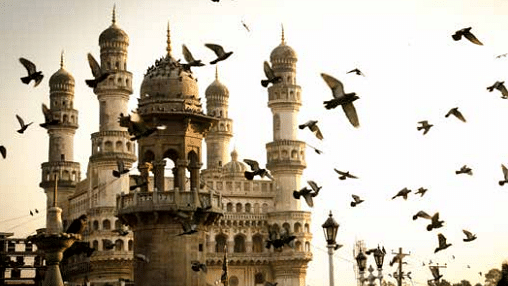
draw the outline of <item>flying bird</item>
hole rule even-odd
[[[443,277],[443,275],[439,273],[439,267],[435,266],[429,266],[429,268],[431,272],[433,277],[436,282],[440,280],[439,279]]]
[[[348,73],[355,73],[357,75],[366,76],[357,68],[356,68],[352,70],[347,72]]]
[[[112,250],[115,246],[115,244],[109,240],[103,240],[103,248],[107,250]]]
[[[7,152],[6,147],[2,145],[0,147],[0,152],[4,160],[6,158]]]
[[[503,53],[505,54],[501,54],[497,56],[495,57],[497,58],[506,57],[508,54],[508,53]]]
[[[354,201],[353,201],[350,203],[351,207],[354,207],[359,204],[365,201],[361,199],[360,198],[360,197],[356,195],[352,194],[352,197]]]
[[[428,189],[421,187],[420,187],[416,193],[415,191],[415,195],[418,194],[422,195],[420,196],[423,197],[423,196],[428,190]]]
[[[120,178],[121,176],[122,175],[128,173],[130,170],[126,168],[125,168],[123,160],[120,160],[118,157],[116,160],[117,166],[117,170],[113,170],[112,173],[114,177]]]
[[[22,57],[18,59],[21,63],[26,69],[28,73],[28,76],[20,78],[23,83],[28,85],[33,79],[35,83],[34,87],[38,86],[42,80],[43,78],[42,71],[37,71],[36,68],[35,64],[30,61]]]
[[[354,179],[358,179],[359,178],[349,173],[349,171],[346,172],[338,170],[334,168],[334,171],[340,175],[339,178],[341,180],[346,180],[348,178]]]
[[[243,20],[241,22],[244,28],[249,32],[250,32],[250,29],[249,28]]]
[[[82,234],[86,227],[88,218],[86,214],[84,214],[82,215],[76,219],[73,220],[69,226],[66,231],[66,233],[71,234]]]
[[[300,199],[300,197],[303,197],[309,207],[313,207],[313,197],[317,196],[318,194],[318,192],[314,192],[313,190],[306,187],[305,187],[297,191],[293,191],[293,197],[296,199]]]
[[[149,136],[156,131],[161,128],[160,126],[154,127],[148,127],[144,121],[140,118],[139,121],[132,121],[130,115],[125,116],[121,112],[119,118],[119,123],[121,127],[127,127],[128,129],[129,134],[135,136],[129,139],[132,141],[134,141],[144,137],[148,137]],[[154,122],[156,120],[155,116],[154,118]]]
[[[148,257],[142,254],[138,254],[140,253],[136,254],[135,253],[134,257],[136,260],[141,261],[146,263],[150,263],[148,262],[150,261]]]
[[[282,228],[278,233],[277,231],[272,229],[270,225],[268,228],[269,236],[266,242],[266,248],[270,249],[269,248],[273,246],[275,250],[280,249],[285,245],[287,245],[293,248],[293,243],[292,243],[296,238],[297,237],[293,235],[289,235],[288,231],[284,228]]]
[[[196,272],[203,271],[205,273],[207,273],[207,267],[205,263],[200,263],[200,262],[196,260],[192,260],[194,261],[191,261],[191,269]]]
[[[444,222],[439,220],[439,212],[437,212],[432,216],[431,221],[431,223],[426,227],[427,231],[430,231],[436,228],[439,228],[443,226]]]
[[[504,180],[499,181],[499,185],[502,186],[506,183],[508,183],[508,170],[502,163],[501,165],[503,173]]]
[[[201,60],[195,60],[188,48],[187,48],[184,43],[182,46],[182,50],[184,57],[187,62],[187,64],[183,64],[184,68],[190,71],[190,67],[194,66],[199,67],[199,66],[203,66],[206,65],[202,63]]]
[[[463,165],[465,166],[462,166],[460,170],[455,171],[455,172],[457,175],[460,174],[467,174],[471,176],[472,175],[473,175],[472,169],[468,167],[466,166],[468,165]]]
[[[318,154],[320,154],[324,152],[306,143],[307,146],[311,148]]]
[[[410,190],[405,187],[405,188],[399,191],[396,195],[392,197],[392,200],[399,196],[404,198],[404,200],[407,200],[408,194],[412,191]]]
[[[308,180],[307,183],[311,186],[312,190],[316,193],[318,193],[322,187],[321,186],[317,186],[319,185],[315,182],[311,180]]]
[[[461,40],[462,36],[463,36],[471,42],[478,45],[484,45],[470,32],[472,28],[470,27],[456,31],[452,36],[452,38],[456,41]]]
[[[506,99],[508,99],[508,91],[504,85],[504,81],[497,81],[491,86],[487,87],[487,89],[490,93],[491,92],[495,89],[499,90],[501,93],[502,94],[501,98]]]
[[[301,124],[299,125],[299,129],[303,129],[306,127],[308,127],[315,135],[318,139],[323,140],[323,136],[317,124],[318,121],[316,120],[310,120],[303,124]]]
[[[20,125],[20,129],[16,131],[19,132],[17,133],[23,134],[24,132],[33,122],[27,123],[29,124],[25,124],[23,119],[18,115],[16,113],[16,117]]]
[[[333,109],[340,105],[341,105],[348,119],[353,126],[357,128],[359,127],[359,122],[356,110],[352,102],[360,98],[354,92],[345,94],[343,84],[338,80],[327,74],[321,73],[322,78],[323,78],[332,91],[333,99],[328,101],[324,101],[325,107],[327,109]]]
[[[419,211],[419,212],[412,216],[413,220],[416,220],[418,218],[433,219],[432,218],[430,215],[423,211]]]
[[[478,237],[476,235],[471,233],[471,232],[467,230],[463,230],[463,232],[466,236],[467,237],[462,240],[465,242],[469,242],[474,240]]]
[[[462,114],[458,109],[458,107],[457,107],[450,109],[446,115],[445,116],[447,119],[450,115],[454,115],[457,118],[463,122],[466,122],[466,120]]]
[[[435,125],[431,124],[429,124],[427,120],[422,121],[418,122],[421,126],[417,126],[417,129],[418,131],[423,129],[424,130],[423,135],[427,134],[431,127]]]
[[[30,209],[30,215],[33,216],[33,213]]]
[[[438,253],[437,252],[445,249],[452,245],[451,243],[447,243],[446,238],[443,234],[439,233],[438,235],[438,239],[439,245],[435,250],[434,253]]]
[[[225,52],[224,48],[221,46],[220,45],[207,43],[207,44],[204,45],[214,51],[218,58],[209,63],[211,64],[215,64],[220,61],[222,61],[228,58],[233,53],[232,51],[228,52]]]
[[[87,56],[88,62],[92,72],[92,74],[94,77],[94,79],[86,80],[85,81],[88,86],[92,88],[96,88],[99,83],[105,80],[108,76],[112,74],[111,72],[103,72],[100,65],[90,53],[88,53]]]
[[[259,175],[262,179],[266,176],[272,180],[273,180],[273,178],[269,172],[268,170],[260,168],[258,162],[254,160],[248,159],[244,159],[244,162],[250,166],[252,170],[253,171],[245,171],[244,174],[245,178],[249,180],[253,180],[254,176]]]
[[[269,83],[275,84],[280,82],[282,81],[282,77],[280,76],[276,76],[273,70],[270,66],[270,64],[266,61],[264,61],[264,70],[265,76],[268,78],[265,80],[261,80],[261,84],[263,87],[267,87]]]
[[[128,188],[132,191],[138,188],[140,188],[146,186],[147,186],[147,181],[142,176],[136,175],[135,176],[131,176],[135,181],[135,185],[132,185]]]
[[[42,106],[42,110],[44,115],[45,121],[44,123],[40,124],[41,127],[46,128],[51,125],[54,125],[59,123],[59,120],[54,118],[52,111],[43,103]]]

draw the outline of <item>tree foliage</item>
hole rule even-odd
[[[501,270],[497,269],[498,268],[493,268],[486,273],[484,274],[485,282],[485,286],[496,286],[501,277]]]

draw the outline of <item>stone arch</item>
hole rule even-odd
[[[291,232],[290,225],[289,223],[285,222],[286,223],[283,223],[282,227],[288,232],[286,233],[290,233]]]
[[[98,250],[99,246],[99,244],[97,240],[94,240],[92,243],[92,248],[95,248],[93,249]]]
[[[253,245],[252,251],[255,253],[262,253],[264,248],[263,245],[263,237],[261,234],[257,233],[252,237]]]
[[[115,242],[115,251],[123,251],[124,247],[124,241],[120,239],[117,239]]]
[[[129,153],[131,150],[131,143],[129,142],[126,143],[126,148]]]
[[[118,140],[115,145],[115,151],[118,152],[123,152],[123,142],[119,140]]]
[[[242,212],[242,205],[241,203],[237,203],[235,207],[236,212],[238,213]]]
[[[237,234],[234,238],[234,253],[242,253],[246,252],[245,241],[245,236],[242,234]]]
[[[233,210],[233,205],[231,202],[227,204],[226,209],[227,212],[232,212]]]
[[[267,213],[268,212],[268,208],[269,208],[267,203],[263,203],[262,206],[262,213]]]
[[[298,251],[302,251],[303,250],[302,247],[302,243],[300,241],[296,241],[295,245],[295,249]]]
[[[254,212],[255,214],[259,213],[260,209],[259,203],[255,203],[254,206]]]
[[[128,251],[132,251],[133,249],[133,240],[132,239],[128,241]]]
[[[117,60],[115,64],[115,68],[117,71],[120,67],[120,62],[118,61]]]
[[[96,220],[94,220],[93,223],[93,230],[99,230],[99,222]]]
[[[68,115],[66,114],[64,114],[62,119],[63,123],[68,123]]]
[[[292,150],[291,153],[291,158],[295,160],[298,159],[298,151],[296,150]]]
[[[310,252],[310,243],[309,242],[305,242],[305,250],[306,252]]]
[[[224,123],[220,123],[219,127],[219,131],[225,131],[225,127]]]
[[[146,150],[143,155],[142,157],[142,161],[143,163],[146,162],[153,162],[155,160],[155,156],[154,152],[153,152],[150,150]]]
[[[250,213],[251,211],[251,204],[250,203],[246,203],[245,206],[245,211],[246,213]]]
[[[126,86],[129,86],[129,79],[127,77],[126,82]]]
[[[111,228],[111,223],[109,219],[105,219],[104,221],[103,219],[102,225],[102,229],[105,230],[110,230]]]
[[[223,253],[224,252],[224,248],[226,245],[227,241],[227,237],[226,235],[221,233],[215,236],[215,243],[216,241],[215,248],[215,252],[219,253]]]
[[[300,233],[302,229],[302,225],[298,222],[297,221],[294,225],[294,232],[296,233]]]
[[[304,227],[304,231],[307,233],[310,233],[310,228],[308,223],[305,223]]]
[[[283,159],[287,159],[289,158],[289,154],[287,150],[282,150],[281,155],[282,159],[285,160]]]
[[[64,170],[62,173],[62,180],[69,180],[71,179],[70,172],[68,170]]]
[[[113,144],[112,142],[108,140],[108,142],[107,140],[104,144],[104,152],[112,152],[113,150]]]
[[[71,123],[76,123],[75,118],[74,114],[73,116],[72,114],[70,118]]]
[[[115,229],[120,229],[122,228],[122,224],[119,219],[116,219],[114,225],[115,223]]]

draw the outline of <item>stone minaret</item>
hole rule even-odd
[[[50,92],[50,102],[49,107],[53,115],[53,119],[58,119],[58,123],[47,126],[47,130],[49,137],[49,147],[48,162],[42,163],[42,180],[39,186],[45,190],[47,197],[47,210],[53,205],[55,179],[58,179],[58,192],[57,205],[66,211],[62,212],[63,227],[66,228],[68,224],[68,197],[74,193],[77,184],[80,180],[80,164],[73,161],[74,138],[75,132],[78,127],[78,111],[73,108],[75,82],[73,77],[64,67],[63,52],[62,52],[59,70],[53,74],[49,80]]]
[[[132,252],[128,251],[128,240],[132,239],[132,234],[122,237],[111,231],[121,226],[115,217],[116,197],[120,192],[129,190],[129,175],[125,174],[119,178],[113,176],[111,172],[117,168],[117,160],[122,160],[126,168],[131,168],[136,159],[134,141],[130,140],[130,136],[125,128],[119,125],[119,117],[121,113],[128,115],[128,100],[132,92],[132,73],[127,70],[127,50],[129,42],[128,35],[116,25],[115,9],[113,9],[112,24],[99,35],[100,57],[101,72],[111,72],[110,76],[98,84],[93,91],[97,96],[99,103],[100,120],[99,131],[91,134],[92,148],[92,154],[89,159],[88,171],[89,185],[90,208],[88,212],[90,224],[88,240],[98,249],[91,258],[92,270],[88,277],[92,283],[109,283],[118,282],[118,278],[132,279]],[[105,249],[106,244],[115,243],[115,249]],[[111,268],[112,251],[114,252],[115,266]]]
[[[298,112],[301,105],[301,88],[296,83],[296,68],[297,56],[293,49],[286,44],[284,36],[284,30],[282,30],[282,39],[280,45],[271,52],[270,59],[275,75],[282,77],[282,81],[268,88],[269,99],[268,106],[271,110],[273,115],[273,141],[266,144],[267,154],[267,167],[271,172],[274,178],[274,185],[276,192],[274,211],[268,214],[270,224],[283,227],[290,233],[294,233],[297,237],[296,242],[305,244],[305,248],[293,250],[286,248],[281,252],[275,252],[271,264],[275,281],[284,286],[295,286],[306,285],[305,280],[307,264],[311,260],[310,247],[311,234],[307,231],[303,233],[293,228],[296,223],[308,226],[310,225],[310,212],[300,211],[300,201],[293,198],[292,194],[294,190],[299,190],[302,173],[306,167],[305,158],[305,142],[298,141],[297,136],[298,125],[297,118]]]
[[[218,117],[219,121],[210,131],[205,140],[207,145],[207,169],[212,169],[220,167],[230,161],[229,154],[229,144],[233,134],[232,128],[233,120],[228,117],[228,106],[229,92],[226,86],[219,81],[218,77],[217,66],[216,69],[215,80],[206,89],[205,94],[207,101],[207,114],[210,116]]]

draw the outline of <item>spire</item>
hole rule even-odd
[[[169,21],[168,19],[167,28],[167,45],[166,49],[167,51],[167,55],[170,55],[171,53],[171,47],[170,32]]]
[[[285,44],[284,29],[282,22],[281,24],[282,31],[281,34],[281,44],[283,45]]]
[[[114,4],[112,12],[112,23],[113,25],[116,24],[116,4]]]
[[[60,67],[62,70],[64,67],[64,50],[61,51]]]
[[[218,65],[216,65],[215,68],[215,79],[218,80]]]

